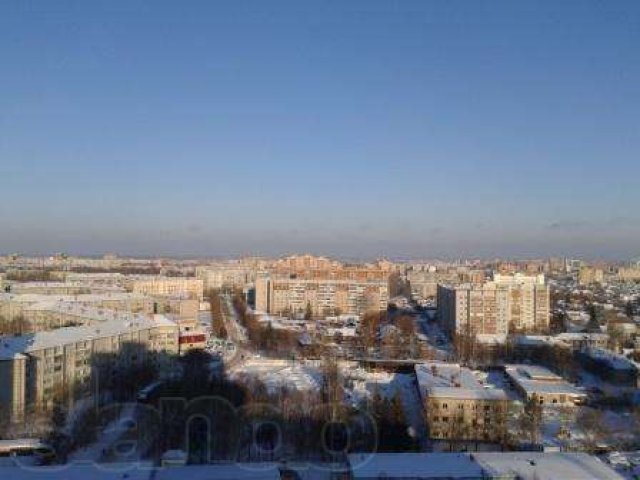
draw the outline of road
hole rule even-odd
[[[243,345],[247,343],[247,339],[246,332],[243,326],[240,325],[238,321],[237,314],[234,307],[231,295],[227,293],[221,293],[220,295],[222,307],[221,309],[225,326],[229,339],[238,345]]]

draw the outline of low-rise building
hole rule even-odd
[[[541,366],[521,364],[505,365],[505,371],[511,383],[525,400],[529,400],[535,398],[539,401],[541,405],[552,406],[573,407],[581,404],[586,400],[587,396],[586,392],[576,387],[565,380],[560,376]]]
[[[473,371],[458,364],[432,362],[416,365],[415,370],[429,430],[430,438],[437,440],[473,440],[488,442],[498,442],[505,438],[507,415],[511,400],[505,390],[488,382],[482,383]]]
[[[475,453],[358,453],[349,455],[350,480],[417,480],[542,480],[623,480],[624,477],[594,456],[582,453],[503,452],[479,452]]]

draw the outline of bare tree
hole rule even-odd
[[[543,416],[543,408],[537,395],[534,394],[526,400],[524,407],[519,419],[519,425],[522,432],[531,444],[539,444],[541,439],[541,431]]]

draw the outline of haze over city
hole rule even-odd
[[[197,255],[280,254],[297,251],[363,258],[384,255],[405,258],[576,255],[588,258],[625,259],[640,254],[639,174],[640,129],[639,2],[509,2],[343,1],[195,2],[186,7],[176,2],[5,2],[0,6],[0,191],[0,247],[3,252],[154,255]]]

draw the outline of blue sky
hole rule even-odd
[[[385,255],[407,257],[575,254],[590,257],[626,258],[640,253],[640,2],[634,1],[288,1],[8,1],[0,5],[0,251],[199,255],[274,254],[303,251],[350,256]]]

